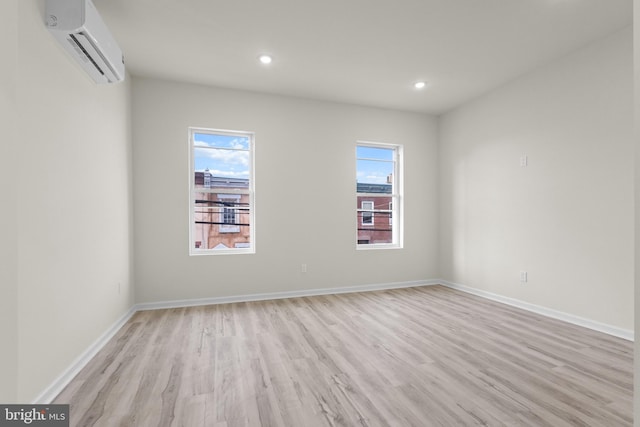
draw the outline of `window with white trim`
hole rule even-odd
[[[356,241],[358,249],[381,248],[397,248],[402,246],[402,227],[400,211],[402,204],[401,175],[402,147],[398,145],[367,142],[358,142],[356,146],[356,161],[357,237]]]
[[[241,195],[237,194],[218,194],[218,200],[220,203],[220,223],[219,233],[240,233],[240,216],[239,211],[236,207],[241,205]],[[234,242],[234,245],[239,242]]]
[[[362,213],[361,218],[361,222],[362,226],[373,226],[374,224],[373,218],[374,212],[373,214],[374,208],[374,201],[364,201],[364,199],[361,203],[361,209]]]
[[[190,157],[190,254],[254,253],[254,200],[253,165],[254,135],[249,132],[229,131],[195,128],[189,128]]]

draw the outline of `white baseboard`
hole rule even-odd
[[[488,299],[526,310],[532,312],[548,317],[563,321],[624,339],[630,341],[634,341],[634,331],[613,326],[552,309],[493,293],[440,279],[441,284],[450,288],[458,290]]]
[[[87,364],[109,341],[132,316],[137,312],[134,305],[122,316],[106,331],[81,354],[74,360],[68,368],[64,370],[60,376],[53,381],[40,395],[35,398],[32,404],[50,404],[55,398]]]
[[[159,309],[188,307],[192,306],[211,305],[230,303],[282,299],[300,297],[323,295],[347,293],[364,292],[424,286],[441,284],[440,280],[429,280],[399,282],[332,288],[327,288],[277,292],[241,295],[233,296],[180,300],[140,303],[135,306],[136,311]]]

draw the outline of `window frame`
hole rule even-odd
[[[392,241],[389,243],[359,243],[358,234],[362,220],[358,218],[361,215],[356,215],[356,250],[363,250],[392,249],[399,249],[403,248],[404,223],[403,212],[404,197],[403,188],[403,146],[398,144],[357,140],[355,145],[356,185],[355,197],[365,197],[372,201],[382,196],[378,193],[358,193],[357,188],[357,182],[358,160],[375,160],[377,159],[358,158],[358,147],[367,147],[393,150],[393,156],[392,193],[384,196],[390,197],[390,209],[376,210],[374,201],[374,209],[372,212],[372,224],[362,224],[363,227],[375,226],[375,212],[388,212],[392,233]],[[366,211],[361,206],[356,209],[356,214]]]
[[[255,235],[255,229],[256,225],[255,218],[255,132],[196,127],[188,127],[188,136],[189,177],[188,181],[189,195],[189,238],[189,256],[212,255],[245,254],[255,254],[256,250]],[[241,189],[225,188],[224,191],[204,188],[195,189],[195,149],[194,138],[196,134],[206,134],[248,138],[249,168],[248,186],[247,190]],[[224,249],[208,249],[196,248],[196,236],[194,236],[195,214],[195,193],[208,193],[215,194],[218,200],[240,198],[244,195],[248,195],[249,205],[249,247],[231,247]],[[232,234],[232,231],[226,231],[222,234]],[[236,221],[239,216],[236,211]],[[221,216],[225,215],[220,211]]]

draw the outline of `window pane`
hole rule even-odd
[[[358,244],[370,244],[393,243],[393,225],[390,219],[392,214],[390,207],[392,207],[393,200],[393,196],[366,196],[358,195],[357,200],[357,215],[358,233],[357,238]]]
[[[224,249],[249,247],[251,221],[249,195],[230,195],[215,193],[202,193],[196,192],[194,199],[194,218],[193,243],[195,249],[212,249],[217,250]]]

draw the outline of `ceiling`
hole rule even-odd
[[[550,61],[632,24],[632,0],[224,0],[93,0],[124,52],[128,71],[132,74],[215,86],[435,114],[443,113]],[[267,67],[256,60],[261,53],[271,54],[274,59]],[[427,88],[416,90],[412,85],[419,80],[427,81]]]

